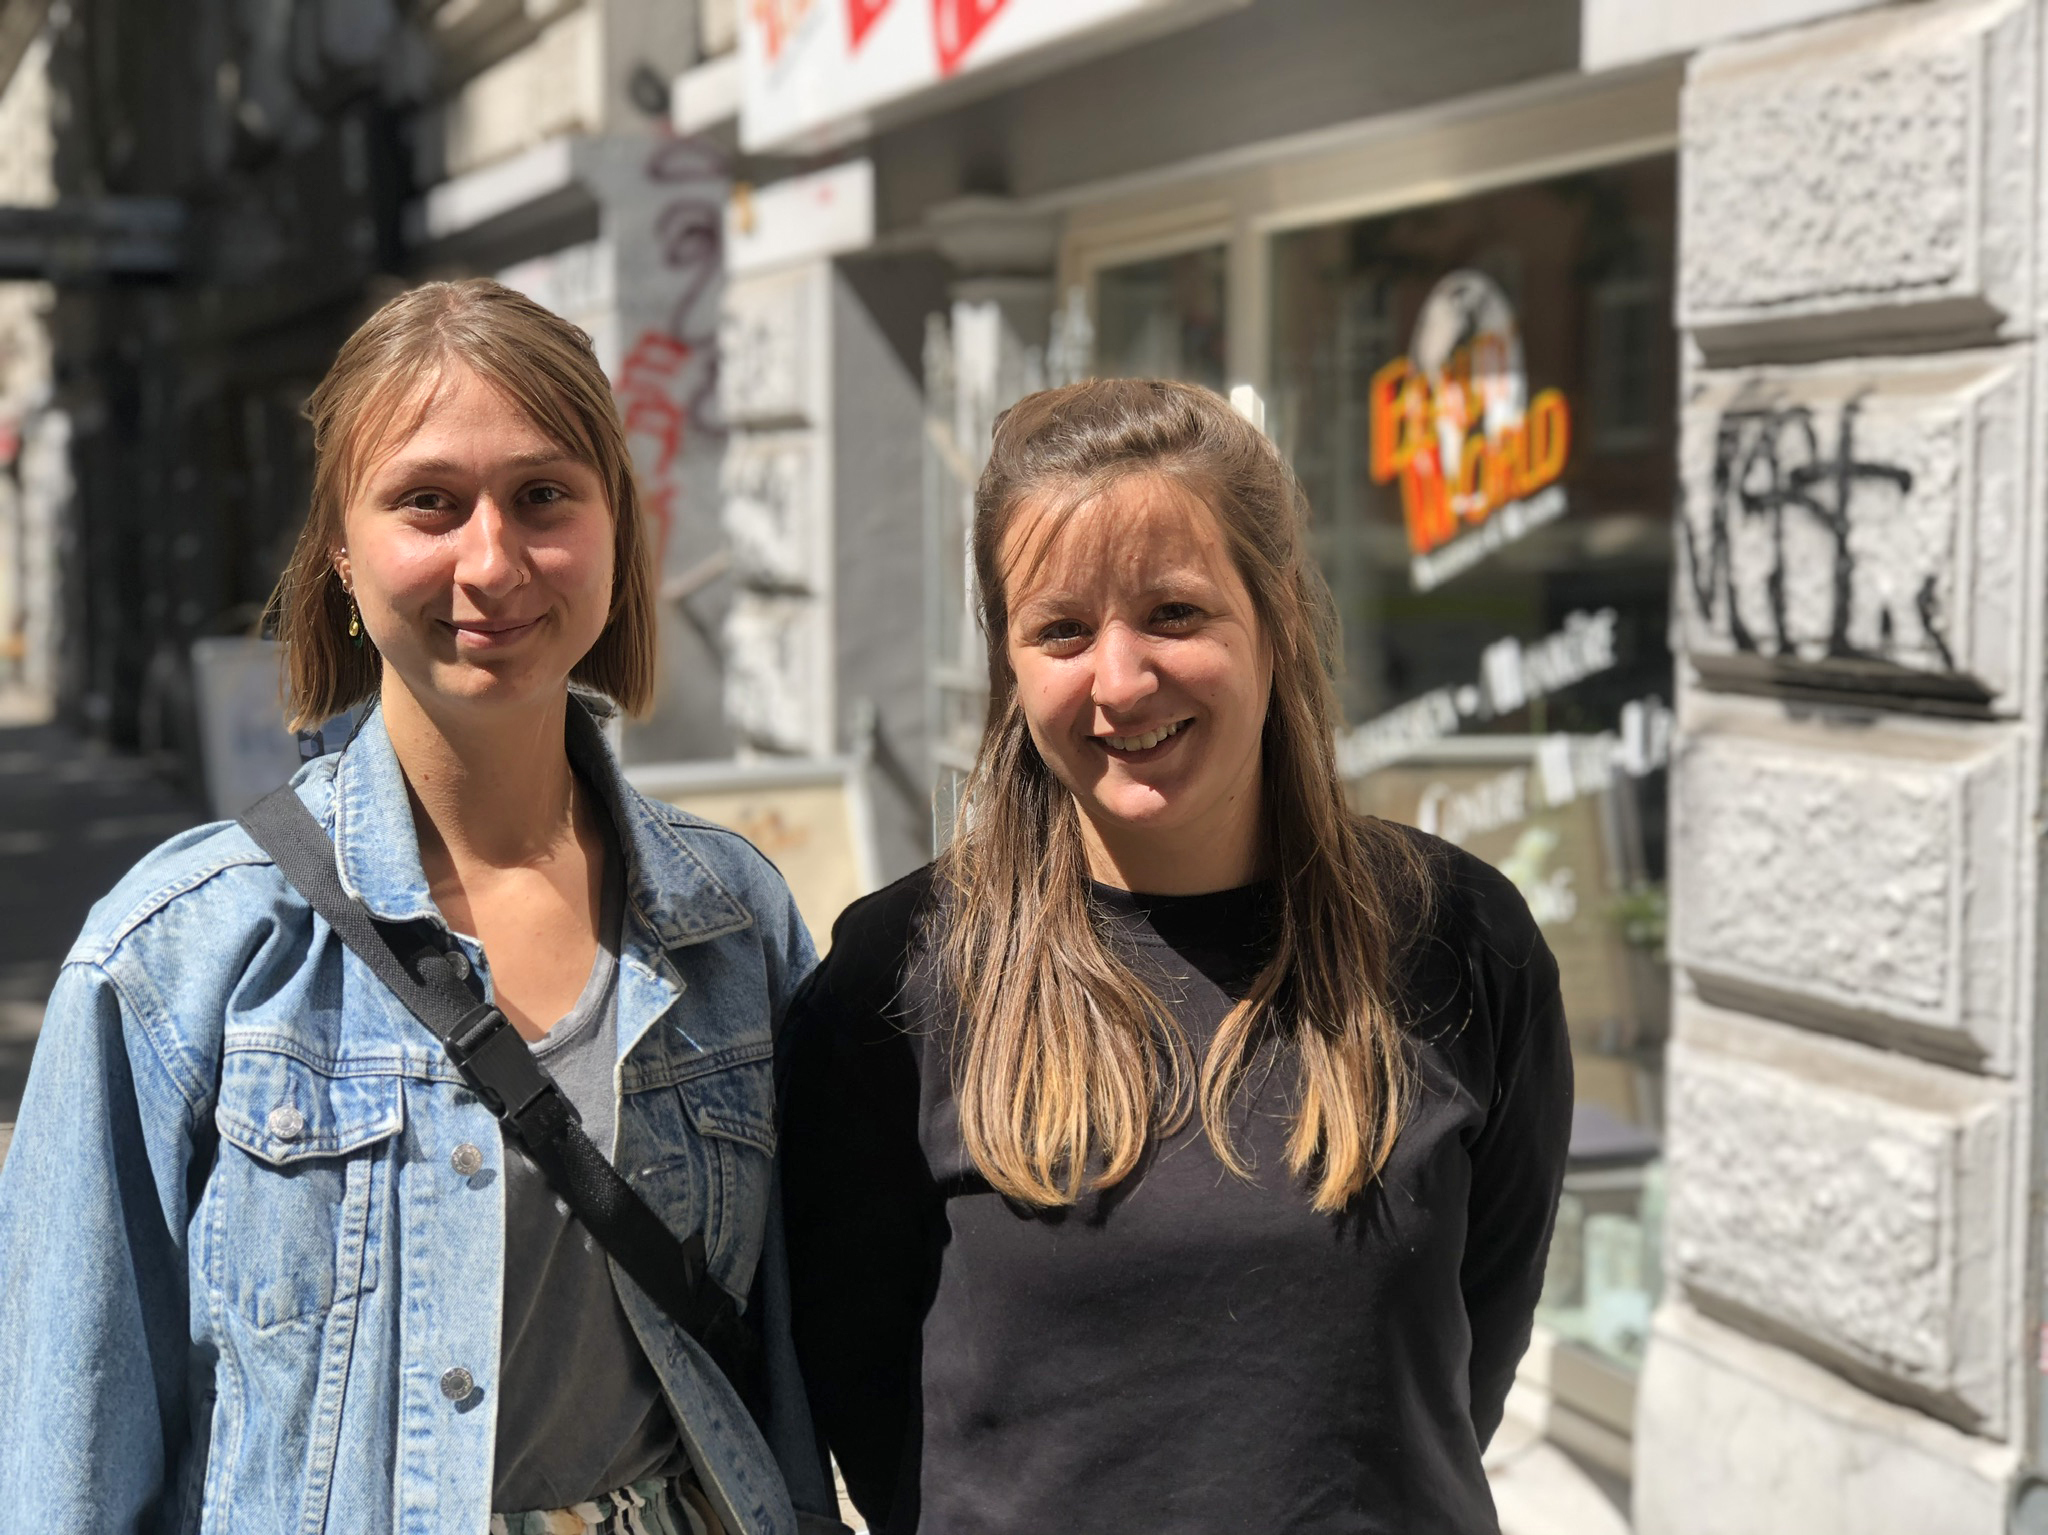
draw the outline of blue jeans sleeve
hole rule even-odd
[[[0,1437],[0,1504],[10,1528],[126,1532],[162,1521],[188,1433],[189,1322],[187,1263],[187,1205],[196,1129],[210,1125],[201,1095],[167,1068],[149,1023],[98,966],[74,963],[64,969],[49,1001],[11,1148],[0,1174],[0,1402],[8,1403],[9,1430]]]

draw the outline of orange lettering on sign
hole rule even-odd
[[[1387,483],[1400,471],[1412,454],[1406,450],[1405,428],[1407,413],[1402,407],[1407,384],[1412,371],[1406,357],[1398,357],[1375,372],[1369,391],[1371,432],[1370,473],[1375,483]]]
[[[1564,396],[1557,389],[1547,389],[1537,395],[1530,405],[1528,433],[1532,444],[1529,456],[1529,490],[1539,489],[1561,477],[1568,457],[1570,442],[1569,410]]]
[[[1404,519],[1412,552],[1426,555],[1491,517],[1495,512],[1558,481],[1567,465],[1571,440],[1569,405],[1560,390],[1546,389],[1536,394],[1520,421],[1501,424],[1490,434],[1469,371],[1451,366],[1436,385],[1406,357],[1396,358],[1376,371],[1369,386],[1369,470],[1374,483],[1400,482]],[[1447,467],[1442,456],[1454,445],[1458,462]]]

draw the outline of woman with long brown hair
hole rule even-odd
[[[1307,548],[1300,489],[1273,446],[1214,394],[1178,383],[1095,381],[1027,397],[1002,418],[977,495],[973,554],[989,655],[990,714],[952,838],[933,865],[848,909],[782,1033],[782,1151],[797,1349],[815,1417],[874,1531],[1035,1535],[1050,1531],[1487,1532],[1497,1527],[1480,1462],[1530,1330],[1569,1137],[1570,1062],[1554,963],[1518,894],[1498,873],[1441,841],[1349,811],[1335,765],[1331,604]]]

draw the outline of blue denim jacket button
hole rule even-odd
[[[445,1397],[452,1401],[461,1401],[469,1397],[475,1388],[472,1373],[460,1366],[448,1369],[440,1379],[440,1390]]]
[[[471,966],[466,954],[460,948],[450,949],[447,958],[448,966],[458,980],[466,980],[470,974]]]
[[[267,1117],[267,1128],[271,1134],[281,1140],[295,1140],[304,1132],[305,1124],[303,1116],[296,1107],[286,1104],[274,1108]]]
[[[472,1143],[465,1142],[455,1148],[451,1157],[451,1165],[458,1174],[464,1177],[474,1176],[481,1168],[483,1160],[481,1150]]]

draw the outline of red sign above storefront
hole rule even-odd
[[[873,24],[890,5],[891,0],[846,0],[851,48],[859,48]]]
[[[956,73],[969,50],[984,29],[1004,7],[1008,0],[933,0],[934,33],[940,73],[946,77]]]
[[[741,141],[746,150],[816,152],[866,135],[878,122],[896,120],[926,104],[965,99],[970,76],[989,86],[1002,79],[1021,80],[1059,60],[1070,60],[1242,5],[1248,0],[741,0],[742,90]]]
[[[1441,280],[1424,301],[1409,354],[1395,359],[1376,372],[1370,390],[1371,434],[1370,471],[1375,483],[1399,480],[1415,588],[1425,591],[1478,563],[1495,550],[1563,514],[1566,502],[1559,482],[1568,461],[1571,434],[1569,406],[1560,390],[1546,389],[1529,398],[1518,327],[1512,307],[1500,288],[1481,272],[1461,270]]]

